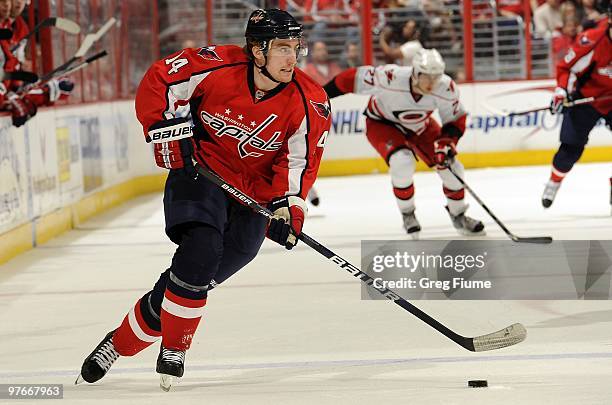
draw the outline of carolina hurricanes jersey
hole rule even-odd
[[[241,48],[236,46],[211,46],[185,49],[157,62],[148,70],[139,86],[136,97],[136,113],[146,135],[150,126],[159,121],[176,117],[189,117],[194,125],[195,159],[201,164],[205,164],[231,184],[261,202],[267,202],[277,197],[296,195],[305,199],[316,177],[325,142],[331,123],[331,112],[326,93],[320,86],[297,68],[292,82],[279,84],[274,90],[264,93],[255,88],[253,66]]]
[[[434,111],[438,110],[443,125],[459,121],[467,114],[460,101],[457,87],[449,76],[443,75],[431,94],[425,95],[418,94],[413,91],[411,77],[413,68],[409,66],[385,65],[379,67],[365,66],[359,67],[356,72],[353,93],[371,94],[365,113],[371,119],[388,121],[407,134],[414,133],[418,135],[424,132]]]
[[[597,98],[612,97],[612,41],[609,34],[609,25],[607,18],[600,22],[596,28],[583,32],[576,40],[574,44],[557,66],[557,80],[558,86],[566,89],[568,93],[578,92],[584,97],[593,97]],[[607,98],[592,103],[593,107],[605,115],[612,111],[612,99]]]

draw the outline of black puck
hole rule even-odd
[[[488,384],[487,380],[471,380],[469,381],[468,382],[468,386],[471,387],[475,388],[484,387],[488,387]]]

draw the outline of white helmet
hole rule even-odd
[[[445,63],[441,55],[436,49],[422,49],[418,50],[412,61],[415,76],[421,73],[432,75],[440,75],[444,74],[445,67]]]

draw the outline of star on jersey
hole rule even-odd
[[[251,121],[250,124],[252,127],[255,127],[256,125],[255,121]]]
[[[224,113],[229,115],[231,112],[231,110],[230,109],[226,109],[225,111],[226,112]]]
[[[238,117],[239,120],[243,120],[244,116],[241,114],[239,114]]]

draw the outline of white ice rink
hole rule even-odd
[[[185,376],[170,394],[160,391],[154,369],[158,344],[133,358],[120,358],[108,375],[95,385],[73,385],[83,360],[109,330],[115,328],[135,301],[152,286],[161,271],[168,266],[174,247],[164,235],[161,193],[143,197],[85,223],[81,227],[15,259],[0,268],[0,383],[62,383],[65,390],[63,404],[263,404],[557,404],[612,404],[612,301],[419,301],[415,304],[462,334],[477,335],[494,331],[515,322],[522,322],[528,330],[527,341],[507,349],[477,354],[465,351],[411,315],[387,301],[361,301],[359,282],[301,243],[292,253],[266,241],[259,256],[246,268],[210,294],[206,312],[187,358]],[[467,171],[466,180],[513,232],[526,236],[552,235],[556,239],[612,239],[609,195],[610,164],[578,164],[565,181],[552,208],[546,211],[540,205],[541,191],[550,171],[548,167],[512,168]],[[317,187],[323,203],[304,228],[307,233],[358,266],[361,239],[396,239],[405,238],[386,175],[319,179]],[[422,239],[456,238],[445,210],[440,181],[434,173],[417,173],[416,180],[417,214],[423,227]],[[489,238],[505,238],[504,234],[473,200],[469,214],[485,221]],[[467,380],[488,379],[489,388],[467,388]]]

